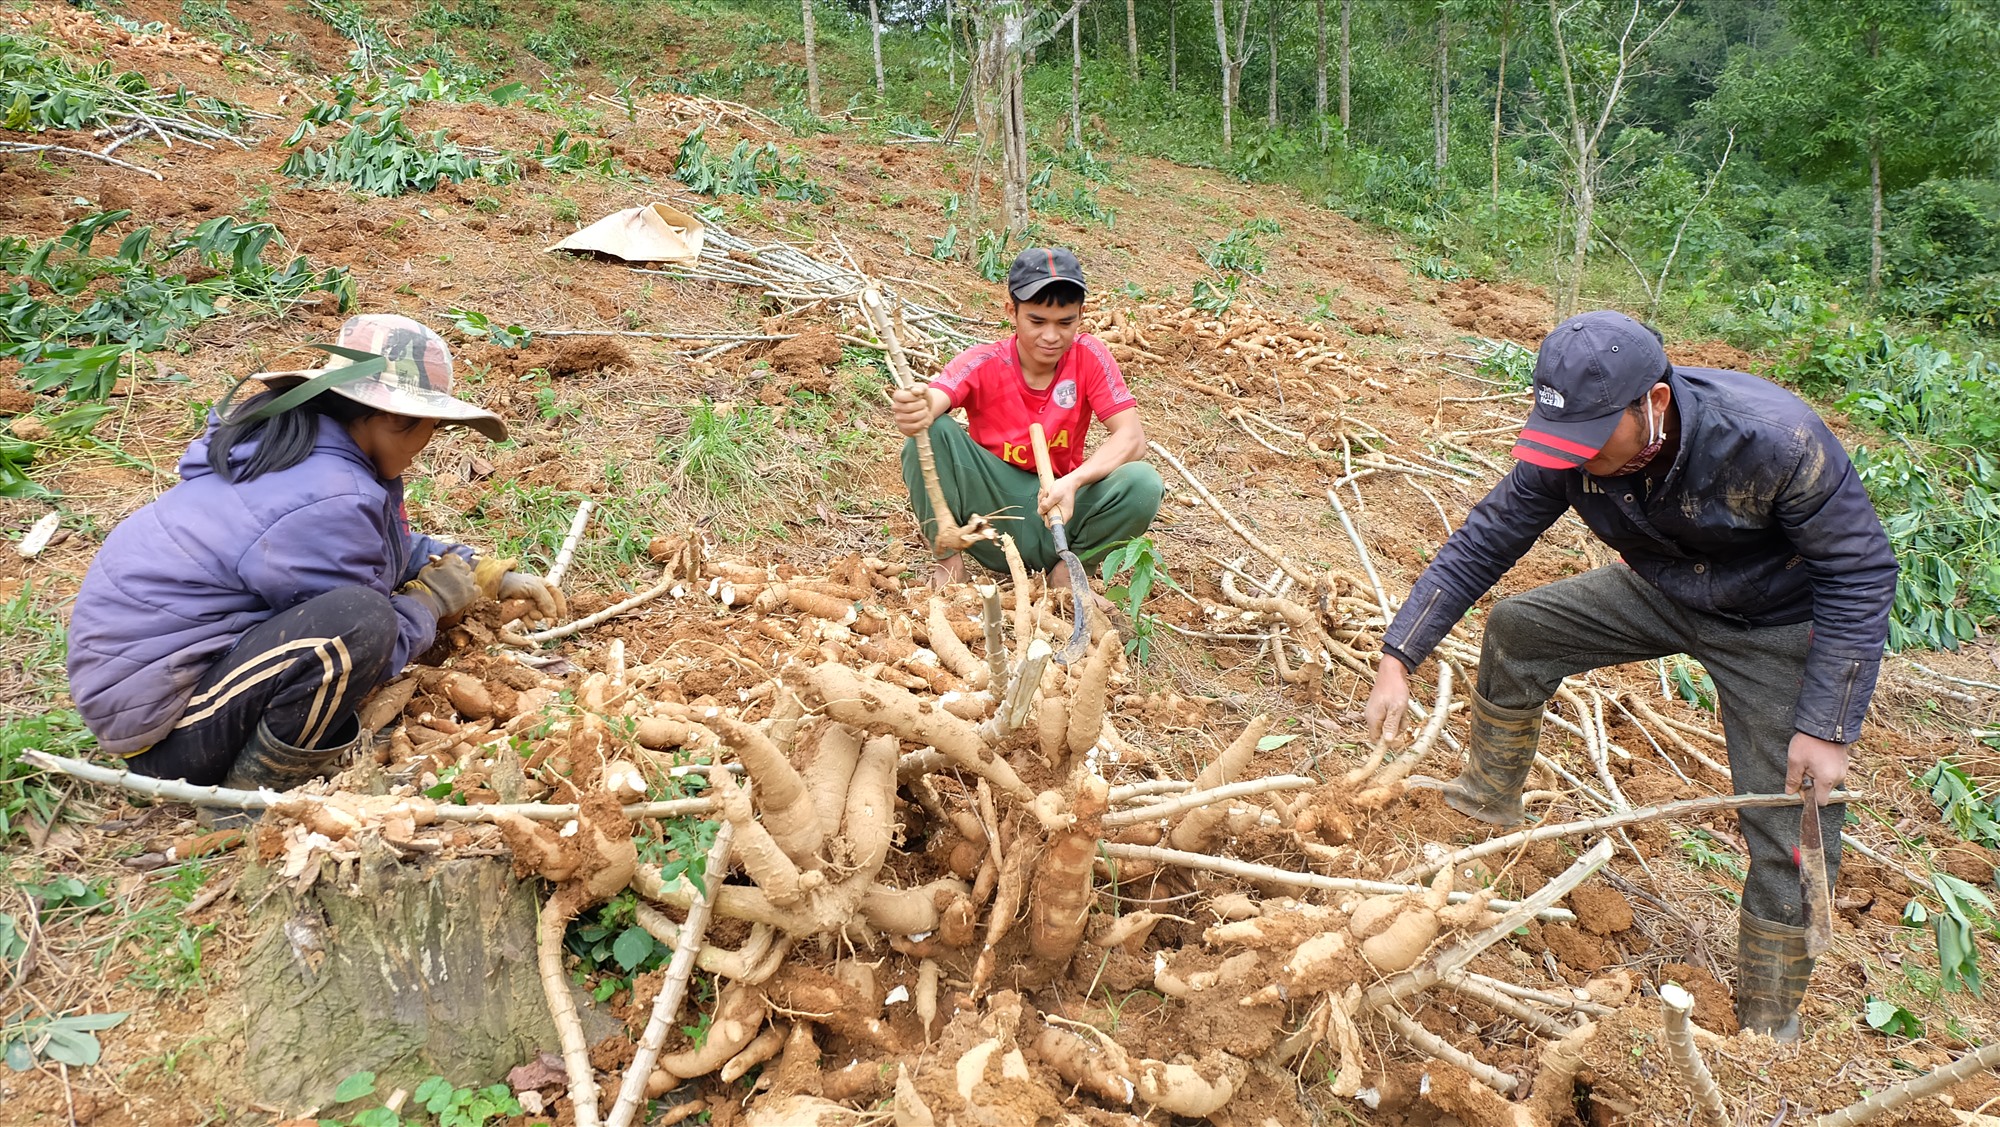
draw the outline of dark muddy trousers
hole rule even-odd
[[[1810,640],[1810,623],[1756,628],[1677,605],[1622,563],[1549,584],[1497,603],[1489,614],[1480,661],[1478,690],[1489,702],[1506,709],[1538,708],[1548,700],[1564,677],[1611,665],[1686,653],[1702,662],[1716,685],[1735,793],[1780,793],[1784,788],[1794,715]],[[1798,869],[1792,857],[1802,819],[1800,806],[1739,811],[1739,823],[1751,857],[1742,902],[1744,913],[1794,928],[1805,923]],[[1821,825],[1830,877],[1837,871],[1844,806],[1825,807]]]
[[[348,587],[322,594],[277,614],[250,630],[198,681],[185,712],[167,738],[126,760],[135,773],[162,778],[180,778],[199,785],[220,785],[261,719],[277,739],[302,748],[324,747],[354,731],[347,722],[366,694],[382,681],[400,623],[388,597],[366,587]]]
[[[942,494],[959,521],[973,514],[1014,517],[993,522],[1014,539],[1028,569],[1048,571],[1059,561],[1051,533],[1038,514],[1039,480],[1035,473],[1013,467],[973,441],[956,420],[940,416],[929,429]],[[1086,566],[1092,565],[1118,543],[1145,534],[1157,515],[1165,488],[1157,471],[1143,462],[1123,464],[1101,480],[1078,488],[1074,512],[1065,529],[1072,550]],[[903,474],[926,542],[935,542],[936,522],[922,480],[915,438],[906,439],[902,458]],[[1009,569],[998,539],[973,545],[967,552],[985,567],[1003,574]]]

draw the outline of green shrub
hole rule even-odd
[[[342,185],[380,196],[396,196],[411,192],[429,192],[442,182],[460,183],[472,180],[503,184],[518,177],[518,165],[506,155],[483,160],[447,140],[443,129],[419,137],[403,123],[401,108],[356,116],[354,126],[341,140],[320,148],[308,146],[295,151],[281,167],[281,174],[308,183],[324,186]]]

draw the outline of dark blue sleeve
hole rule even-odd
[[[1841,744],[1856,740],[1877,680],[1897,581],[1898,565],[1888,537],[1845,449],[1817,417],[1802,431],[1799,457],[1790,480],[1777,496],[1775,517],[1807,569],[1814,596],[1812,639],[1794,719],[1796,730]]]
[[[1519,463],[1469,513],[1463,525],[1451,535],[1415,584],[1384,636],[1384,650],[1414,670],[1475,602],[1486,593],[1569,507],[1561,473]]]

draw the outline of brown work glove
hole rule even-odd
[[[438,557],[419,571],[416,577],[403,587],[402,592],[429,607],[437,619],[443,620],[459,614],[469,607],[480,592],[472,566],[458,553],[448,553]]]

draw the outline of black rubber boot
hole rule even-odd
[[[1769,921],[1746,913],[1740,913],[1736,994],[1736,1014],[1740,1028],[1765,1034],[1780,1042],[1798,1041],[1800,1034],[1798,1010],[1809,983],[1816,960],[1806,955],[1806,930]]]
[[[1445,785],[1442,794],[1445,802],[1459,812],[1491,824],[1509,826],[1523,821],[1521,793],[1537,749],[1544,711],[1541,706],[1525,709],[1503,709],[1490,703],[1476,691],[1471,695],[1470,726],[1466,765],[1459,776]]]
[[[221,785],[230,789],[287,791],[337,768],[360,748],[370,734],[361,733],[357,717],[349,716],[338,730],[335,742],[320,748],[302,748],[280,741],[260,720],[249,742],[239,754]],[[216,829],[237,828],[257,821],[257,811],[211,810],[208,814],[207,824]]]

